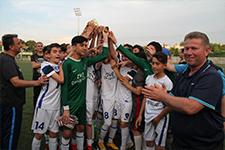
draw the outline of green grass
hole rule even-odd
[[[23,117],[21,133],[18,145],[18,150],[22,150],[31,149],[31,146],[33,135],[31,128],[31,126],[33,115],[33,100],[32,96],[33,92],[32,93],[32,88],[27,88],[26,91],[26,103],[24,106]],[[32,69],[30,61],[18,61],[18,65],[19,65],[23,73],[25,79],[27,80],[31,80],[32,78]],[[225,71],[225,64],[223,65],[218,65],[221,66]],[[43,149],[43,144],[42,147]]]
[[[33,99],[32,94],[33,96],[32,88],[27,88],[26,91],[26,104],[24,105],[23,116],[22,124],[21,133],[18,145],[18,150],[32,149],[31,148],[31,146],[33,134],[31,129],[31,125],[33,116]],[[25,79],[27,80],[31,80],[32,78],[32,69],[30,61],[18,61],[18,65],[19,65],[23,73]]]

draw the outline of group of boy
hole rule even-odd
[[[93,149],[93,120],[98,100],[101,102],[102,108],[103,123],[100,127],[98,145],[101,150],[105,150],[105,137],[109,131],[107,147],[115,150],[119,149],[126,150],[133,134],[133,137],[136,150],[146,149],[147,150],[165,150],[167,133],[169,122],[169,114],[173,109],[172,128],[174,132],[174,149],[205,149],[205,143],[210,144],[210,148],[215,148],[220,149],[224,146],[221,143],[223,136],[220,132],[222,128],[221,103],[223,86],[219,74],[214,72],[214,66],[206,61],[209,52],[207,35],[199,32],[193,32],[187,35],[184,40],[184,53],[187,59],[187,64],[179,66],[175,66],[176,70],[170,69],[180,73],[174,85],[173,78],[170,72],[166,72],[168,56],[163,53],[161,45],[157,42],[153,41],[148,44],[145,51],[139,44],[134,46],[126,45],[117,47],[117,43],[114,34],[105,27],[97,27],[91,23],[86,26],[86,30],[83,36],[76,36],[71,40],[72,47],[72,51],[67,59],[62,56],[61,47],[58,43],[53,43],[44,48],[43,54],[40,53],[37,48],[36,55],[32,57],[32,66],[40,75],[32,81],[25,81],[19,73],[18,68],[14,60],[10,60],[16,71],[5,73],[1,72],[1,82],[7,77],[6,83],[10,85],[9,88],[14,90],[18,87],[42,86],[40,92],[36,97],[37,101],[34,108],[34,115],[32,125],[34,136],[32,143],[32,150],[40,149],[41,140],[43,135],[47,132],[49,139],[49,149],[53,150],[57,149],[57,139],[59,130],[59,126],[62,126],[60,145],[60,149],[65,150],[72,149],[76,149],[80,150],[84,148],[85,127],[86,127],[87,143],[87,150]],[[19,52],[21,47],[17,36],[9,35],[5,35],[3,42],[7,59],[10,59],[11,54],[15,57]],[[12,132],[15,121],[14,109],[20,106],[20,116],[21,116],[23,101],[19,104],[11,104],[6,103],[3,95],[0,100],[0,112],[9,107],[8,111],[13,120],[7,119],[13,127],[5,131]],[[13,137],[3,137],[3,126],[2,121],[3,115],[1,115],[1,148],[9,148],[16,147],[18,141]],[[118,124],[121,131],[121,141],[120,148],[114,144],[114,138],[118,128]],[[212,129],[216,130],[208,132],[209,138],[201,130],[195,129],[196,133],[190,133],[189,127],[196,128],[199,126],[205,131]],[[211,81],[211,87],[207,86],[204,81],[198,82],[203,76]],[[189,126],[195,115],[199,119]],[[202,121],[209,125],[206,126],[196,125]],[[6,69],[7,65],[1,63],[1,70]],[[186,131],[182,131],[181,126],[187,124]],[[38,42],[37,47],[43,47],[43,43]],[[214,97],[210,96],[209,90],[211,89]],[[37,61],[41,55],[43,56],[43,60]],[[17,130],[17,137],[19,136],[20,126]],[[96,75],[100,69],[101,76]],[[1,86],[1,93],[7,91],[2,91],[4,86]],[[92,42],[89,49],[89,40]],[[192,88],[183,89],[190,86],[191,84]],[[207,141],[211,139],[215,140],[213,142]],[[95,48],[93,43],[98,43]],[[97,80],[101,80],[101,84],[98,83]],[[1,61],[5,61],[2,56]],[[203,94],[208,90],[208,94]],[[216,134],[216,138],[211,136]],[[194,139],[189,138],[193,135]],[[171,95],[167,94],[171,91]],[[11,108],[13,111],[11,115]],[[19,124],[21,125],[21,118]]]

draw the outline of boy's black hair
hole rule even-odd
[[[133,46],[132,49],[136,48],[140,50],[138,51],[144,51],[144,48],[141,46],[136,44],[136,45]]]
[[[135,55],[146,60],[147,60],[147,57],[144,51],[141,51],[137,53],[134,53]]]
[[[73,38],[71,42],[72,46],[78,44],[79,42],[79,44],[84,42],[88,42],[88,39],[82,36],[77,36],[73,37]]]
[[[134,53],[135,55],[146,60],[147,60],[147,57],[144,51],[144,48],[141,46],[136,44],[136,45],[133,46],[133,49],[136,48],[140,49],[139,50],[139,52],[138,53]]]
[[[45,45],[47,46],[44,46],[42,50],[43,52],[44,53],[48,51],[49,47],[49,45]]]
[[[62,44],[61,45],[61,50],[62,52],[66,52],[67,50],[67,46],[69,45],[64,43]]]
[[[166,55],[162,52],[157,52],[152,56],[154,57],[160,62],[163,64],[167,64],[167,55]]]
[[[150,42],[147,46],[151,45],[155,47],[154,48],[156,49],[156,52],[161,51],[162,51],[162,47],[160,43],[155,41],[151,41],[153,42]]]
[[[49,47],[46,48],[46,52],[49,53],[50,53],[53,47],[60,48],[62,47],[57,43],[53,43],[47,46]]]
[[[5,51],[7,51],[11,48],[9,47],[15,44],[14,43],[13,38],[17,38],[19,36],[16,34],[6,34],[2,36],[2,43]]]
[[[127,47],[130,49],[133,49],[133,46],[130,44],[127,43],[122,46]]]

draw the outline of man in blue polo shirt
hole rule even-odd
[[[222,84],[222,80],[220,76],[217,72],[215,68],[210,65],[207,61],[207,57],[210,51],[209,39],[206,34],[199,32],[191,32],[185,36],[184,41],[184,56],[188,65],[189,66],[187,70],[180,74],[173,89],[172,90],[170,95],[165,92],[162,88],[155,86],[151,87],[147,87],[143,90],[143,94],[149,97],[158,101],[162,101],[173,109],[174,111],[171,121],[172,125],[172,130],[174,135],[173,150],[223,150],[223,141],[224,137],[223,128],[223,120],[221,114]]]

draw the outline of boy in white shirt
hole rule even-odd
[[[140,125],[140,124],[142,120],[142,115],[145,109],[145,127],[144,136],[146,143],[146,150],[165,150],[165,144],[166,140],[169,117],[168,113],[170,110],[170,108],[166,106],[161,102],[155,101],[147,97],[143,100],[142,105],[139,116],[136,122],[136,126]],[[164,72],[165,67],[166,69],[167,60],[167,56],[161,52],[157,52],[157,53],[153,55],[152,64],[152,66],[154,73],[153,75],[148,75],[146,79],[146,85],[149,86],[165,86],[166,90],[169,91],[171,90],[173,86],[172,82]]]
[[[41,137],[42,139],[43,134],[47,132],[48,130],[49,140],[49,150],[53,150],[57,149],[57,134],[59,130],[58,126],[57,119],[60,115],[60,103],[61,85],[64,81],[64,78],[61,64],[57,65],[60,61],[60,45],[56,43],[54,43],[50,45],[46,51],[46,54],[48,58],[48,61],[44,61],[41,65],[41,74],[45,76],[49,77],[49,83],[43,86],[39,95],[35,109],[34,117],[33,118],[32,129],[35,135],[34,136],[32,144],[32,150],[36,150],[40,149]]]

